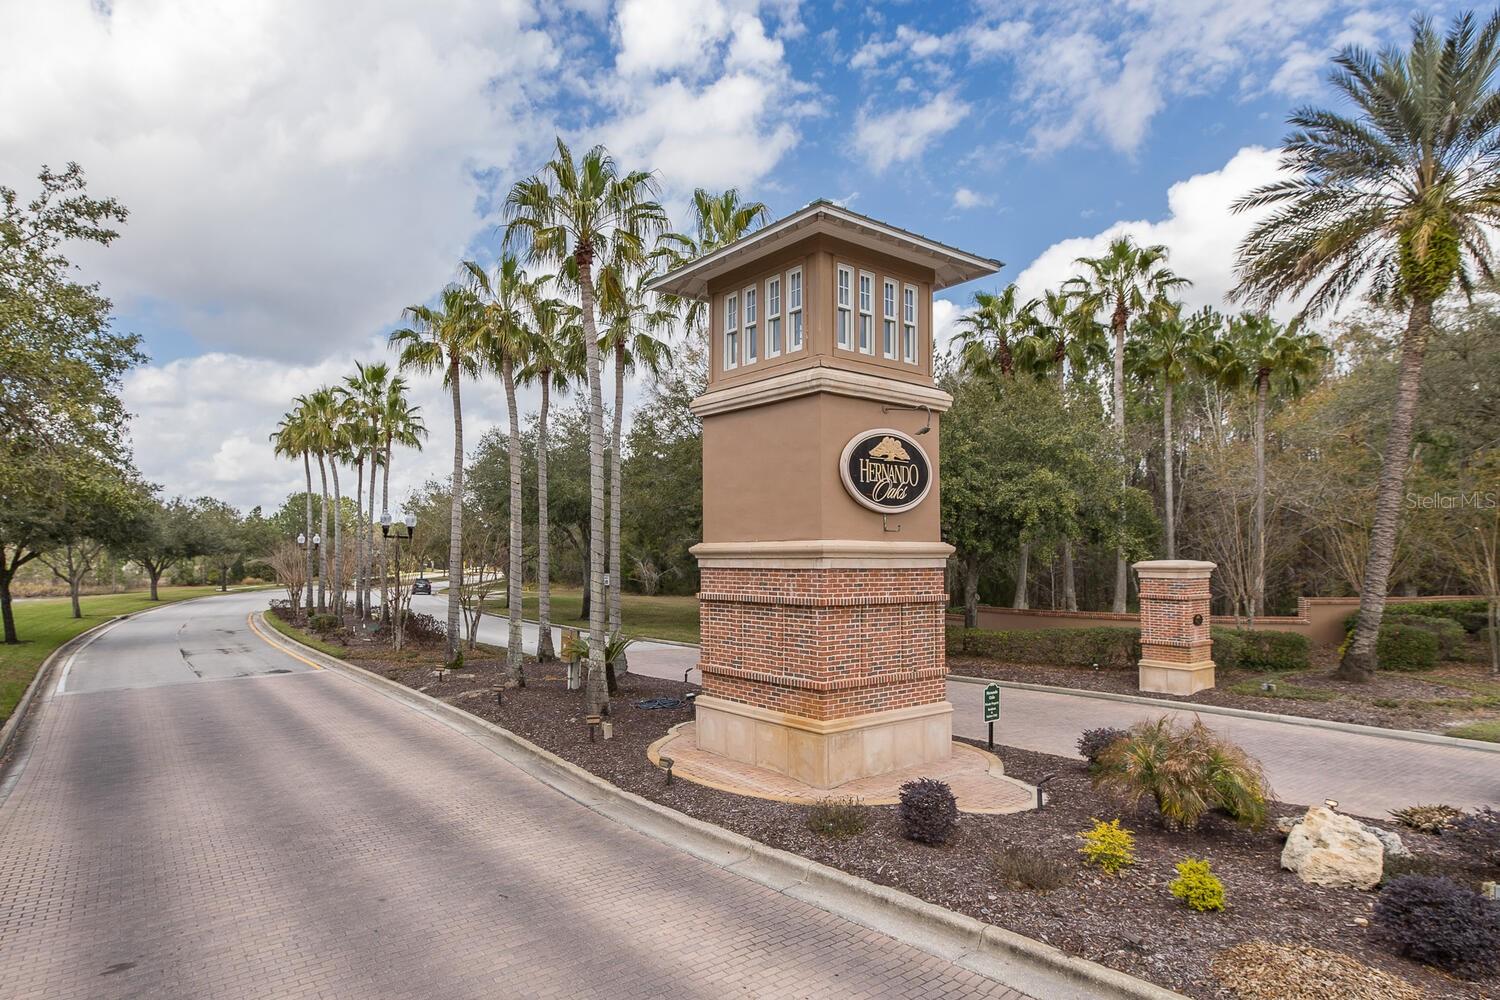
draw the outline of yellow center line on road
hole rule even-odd
[[[254,612],[247,616],[247,622],[252,632],[268,644],[297,660],[317,670],[324,670],[323,666],[301,655],[290,648],[271,638],[259,629],[254,622]]]

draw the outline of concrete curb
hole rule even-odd
[[[281,637],[333,671],[373,689],[462,734],[576,802],[639,833],[757,883],[904,942],[1042,1000],[1183,1000],[1182,995],[1031,939],[785,851],[779,850],[627,792],[505,729],[453,706],[349,663],[334,659],[279,633]]]
[[[1121,702],[1203,714],[1219,715],[1336,731],[1409,742],[1423,743],[1500,754],[1500,743],[1465,739],[1410,730],[1401,730],[1228,707],[1088,690],[950,674],[947,681],[983,685],[996,684],[1006,688]]]

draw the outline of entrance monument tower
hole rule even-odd
[[[938,421],[952,402],[933,377],[932,296],[939,289],[994,273],[1001,264],[938,243],[821,200],[655,280],[655,290],[708,303],[710,370],[707,391],[692,404],[703,423],[703,542],[692,549],[699,562],[702,690],[695,707],[699,748],[825,788],[950,756],[952,707],[946,699],[944,566],[952,549],[940,537]]]

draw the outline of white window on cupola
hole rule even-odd
[[[781,279],[780,275],[776,275],[766,280],[765,290],[766,358],[778,357],[784,350],[783,341]]]
[[[744,364],[748,365],[756,362],[759,355],[758,330],[757,289],[753,286],[743,290],[744,314]]]
[[[906,284],[903,289],[903,326],[902,345],[903,361],[912,364],[918,364],[918,329],[917,288]]]
[[[837,346],[847,350],[853,350],[852,315],[852,291],[853,271],[847,266],[840,264],[837,268]]]
[[[866,354],[874,354],[873,299],[874,275],[862,272],[859,276],[859,351]]]
[[[803,271],[799,268],[787,273],[787,353],[800,351],[804,340],[803,315]]]
[[[882,353],[884,358],[891,360],[897,359],[897,282],[887,279],[883,283],[882,314]]]
[[[739,363],[739,329],[738,298],[737,294],[730,294],[725,298],[723,369],[727,371],[735,368]]]

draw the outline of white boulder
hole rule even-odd
[[[1369,889],[1378,884],[1382,876],[1385,849],[1381,839],[1355,819],[1338,814],[1327,808],[1314,806],[1290,831],[1281,858],[1282,867],[1294,872],[1306,883],[1327,887]]]

